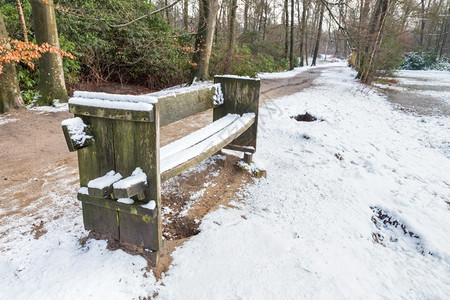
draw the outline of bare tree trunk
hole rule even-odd
[[[325,61],[327,58],[328,50],[330,38],[331,32],[331,22],[328,21],[328,36],[326,41],[325,52]]]
[[[265,1],[264,12],[263,29],[263,37],[262,37],[264,41],[266,38],[266,30],[267,26],[268,14],[269,5],[268,1]]]
[[[216,23],[216,19],[218,7],[218,0],[199,0],[199,20],[196,38],[196,47],[193,59],[193,65],[191,71],[191,77],[190,81],[191,85],[196,79],[203,81],[208,79],[209,60],[210,60],[212,46]]]
[[[68,97],[65,85],[64,73],[63,68],[62,59],[59,53],[52,53],[48,52],[43,54],[39,60],[39,65],[40,75],[38,87],[39,96],[35,105],[52,105],[54,100],[67,101]],[[46,3],[38,0],[31,0],[33,19],[37,44],[40,45],[46,43],[59,48],[59,44],[53,0],[46,0]]]
[[[247,31],[248,29],[248,15],[249,5],[248,1],[250,0],[244,0],[245,4],[244,2],[244,31]]]
[[[306,33],[307,28],[306,27],[306,18],[307,4],[307,0],[303,0],[302,3],[303,6],[302,9],[301,25],[300,32],[301,33],[300,40],[300,66],[304,66],[305,47]]]
[[[232,65],[234,53],[234,47],[236,35],[235,32],[236,13],[237,7],[237,0],[232,0],[230,11],[229,24],[228,48],[225,63],[224,73],[226,74],[230,73],[230,72]]]
[[[295,40],[294,33],[294,11],[295,13],[294,6],[294,0],[291,0],[291,13],[290,36],[290,52],[289,57],[290,67],[289,65],[290,70],[293,70],[295,65],[294,60],[294,38]]]
[[[23,39],[25,43],[28,43],[28,37],[26,24],[25,19],[23,13],[21,2],[20,0],[16,0],[17,8],[18,9],[19,19],[22,27]]]
[[[425,24],[425,0],[421,0],[421,4],[420,2],[421,8],[421,15],[420,32],[420,45],[423,49],[424,42],[424,38]]]
[[[367,16],[369,12],[369,8],[370,0],[365,0],[363,11],[365,15],[362,15],[360,20],[362,29],[363,30],[362,35],[360,42],[359,57],[359,64],[358,73],[356,78],[361,79],[365,70],[367,63],[371,45],[374,38],[374,36],[381,11],[381,0],[377,0],[369,25],[366,21],[367,18],[363,16]],[[370,27],[367,29],[365,28]]]
[[[14,63],[2,63],[2,73],[0,73],[0,113],[4,113],[12,109],[16,108],[20,108],[24,106],[19,87]],[[0,43],[3,43],[6,38],[7,40],[8,36],[2,15],[0,14]]]
[[[317,36],[314,50],[313,57],[312,61],[311,66],[315,66],[318,54],[320,43],[321,36],[322,32],[322,27],[324,12],[325,6],[322,2],[321,4],[320,13],[319,19]]]
[[[288,8],[289,6],[288,1],[290,0],[285,0],[284,3],[284,13],[285,31],[285,45],[284,56],[287,60],[288,59],[289,43],[289,12]]]
[[[379,0],[380,11],[377,23],[376,28],[376,36],[372,43],[371,47],[371,51],[369,55],[369,60],[366,66],[364,67],[365,71],[361,77],[361,81],[367,84],[371,83],[374,77],[377,69],[372,66],[380,49],[384,29],[387,15],[390,8],[390,0]]]
[[[188,9],[189,2],[188,0],[184,0],[183,3],[183,25],[184,29],[188,29],[189,24],[188,21],[189,7]]]
[[[439,52],[439,57],[441,58],[443,55],[443,51],[447,41],[448,33],[450,29],[450,23],[448,17],[447,17],[444,22],[445,22],[444,31],[441,46]],[[450,6],[447,13],[449,16],[450,14]]]

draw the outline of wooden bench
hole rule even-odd
[[[160,187],[161,183],[183,172],[224,148],[245,152],[247,156],[256,151],[256,144],[260,83],[258,79],[254,79],[231,76],[215,76],[214,84],[183,88],[140,96],[116,95],[101,93],[75,92],[74,97],[69,100],[69,109],[76,117],[62,122],[62,127],[70,151],[78,151],[80,187],[78,198],[82,203],[84,227],[102,236],[115,239],[126,245],[133,245],[141,249],[144,256],[155,264],[160,250],[163,245],[161,225],[161,206]],[[213,122],[203,128],[160,148],[160,126],[167,125],[213,107]]]

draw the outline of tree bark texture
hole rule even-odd
[[[28,43],[28,39],[27,28],[25,20],[23,13],[21,2],[20,0],[16,0],[16,3],[19,16],[19,19],[22,27],[23,39],[25,43]]]
[[[294,0],[291,0],[291,11],[290,30],[290,55],[289,53],[290,70],[293,70],[295,65],[294,60],[294,38],[295,40],[294,33],[294,11],[295,13],[294,6]]]
[[[20,108],[24,106],[21,96],[17,78],[16,71],[14,63],[10,63],[6,64],[2,64],[2,72],[0,75],[0,113],[4,113],[12,109],[16,108]],[[2,15],[0,13],[0,43],[2,43],[2,40],[8,37],[6,29]]]
[[[193,59],[193,66],[191,70],[191,78],[190,83],[193,83],[196,79],[202,81],[208,79],[209,62],[211,54],[212,46],[216,23],[216,17],[218,9],[218,0],[199,0],[199,8],[200,6],[198,28],[196,38],[196,48]]]
[[[229,19],[229,26],[228,47],[225,61],[225,65],[224,72],[226,74],[230,73],[230,72],[232,65],[234,53],[234,47],[236,36],[236,31],[235,29],[237,5],[237,0],[232,0],[231,3]]]
[[[371,83],[374,77],[377,70],[374,66],[374,62],[376,58],[379,53],[387,15],[390,8],[390,0],[380,0],[376,3],[378,7],[375,13],[378,14],[374,16],[375,28],[374,36],[371,40],[371,44],[369,45],[370,51],[366,54],[368,54],[368,61],[363,67],[363,73],[361,79],[361,81],[367,84]]]
[[[306,31],[307,30],[306,25],[306,20],[307,4],[307,0],[303,0],[302,3],[302,13],[300,29],[300,47],[299,45],[300,51],[300,66],[304,66],[305,47]]]
[[[64,73],[63,68],[62,59],[59,53],[52,53],[48,52],[43,54],[39,60],[39,65],[40,75],[38,87],[39,95],[36,105],[52,105],[54,100],[67,101],[68,97],[65,85]],[[59,48],[59,43],[53,0],[46,0],[45,3],[39,0],[31,0],[33,20],[35,29],[36,41],[38,45],[46,43]]]
[[[285,33],[285,46],[284,55],[286,59],[288,59],[289,45],[289,0],[285,0],[284,3],[284,13]]]
[[[320,43],[321,35],[322,31],[322,27],[324,12],[325,6],[322,2],[321,4],[320,13],[319,19],[317,36],[313,54],[313,58],[312,61],[311,66],[315,66],[318,54]]]
[[[189,11],[188,7],[189,3],[188,0],[183,0],[183,23],[184,29],[188,29],[188,15]]]

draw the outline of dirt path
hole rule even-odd
[[[60,125],[62,120],[73,117],[70,112],[44,112],[25,110],[0,115],[0,225],[3,237],[11,230],[21,230],[13,221],[31,214],[35,220],[31,234],[37,239],[45,234],[44,225],[63,212],[54,211],[50,217],[40,211],[46,211],[52,204],[47,194],[57,191],[64,184],[64,189],[60,193],[72,193],[76,209],[81,210],[75,195],[78,189],[77,153],[70,153],[67,149]],[[196,233],[200,221],[206,214],[222,205],[227,205],[229,201],[238,198],[237,194],[245,184],[251,182],[251,177],[237,167],[238,157],[221,155],[214,158],[212,163],[205,163],[200,167],[179,176],[164,184],[162,192],[163,207],[167,208],[163,213],[166,244],[159,269],[154,271],[158,275],[167,270],[171,262],[170,253],[188,238]],[[277,79],[262,79],[261,96],[262,104],[272,99],[298,92],[312,85],[312,81],[320,75],[320,69],[311,69],[291,78]],[[212,119],[212,112],[208,111],[161,128],[161,145],[164,145],[208,124]]]

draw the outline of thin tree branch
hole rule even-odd
[[[101,19],[104,21],[105,21],[108,26],[112,28],[118,28],[127,26],[141,20],[145,18],[163,11],[172,7],[181,1],[182,0],[176,0],[175,2],[152,12],[137,18],[133,20],[126,23],[115,25],[114,25],[107,23],[105,19]]]

